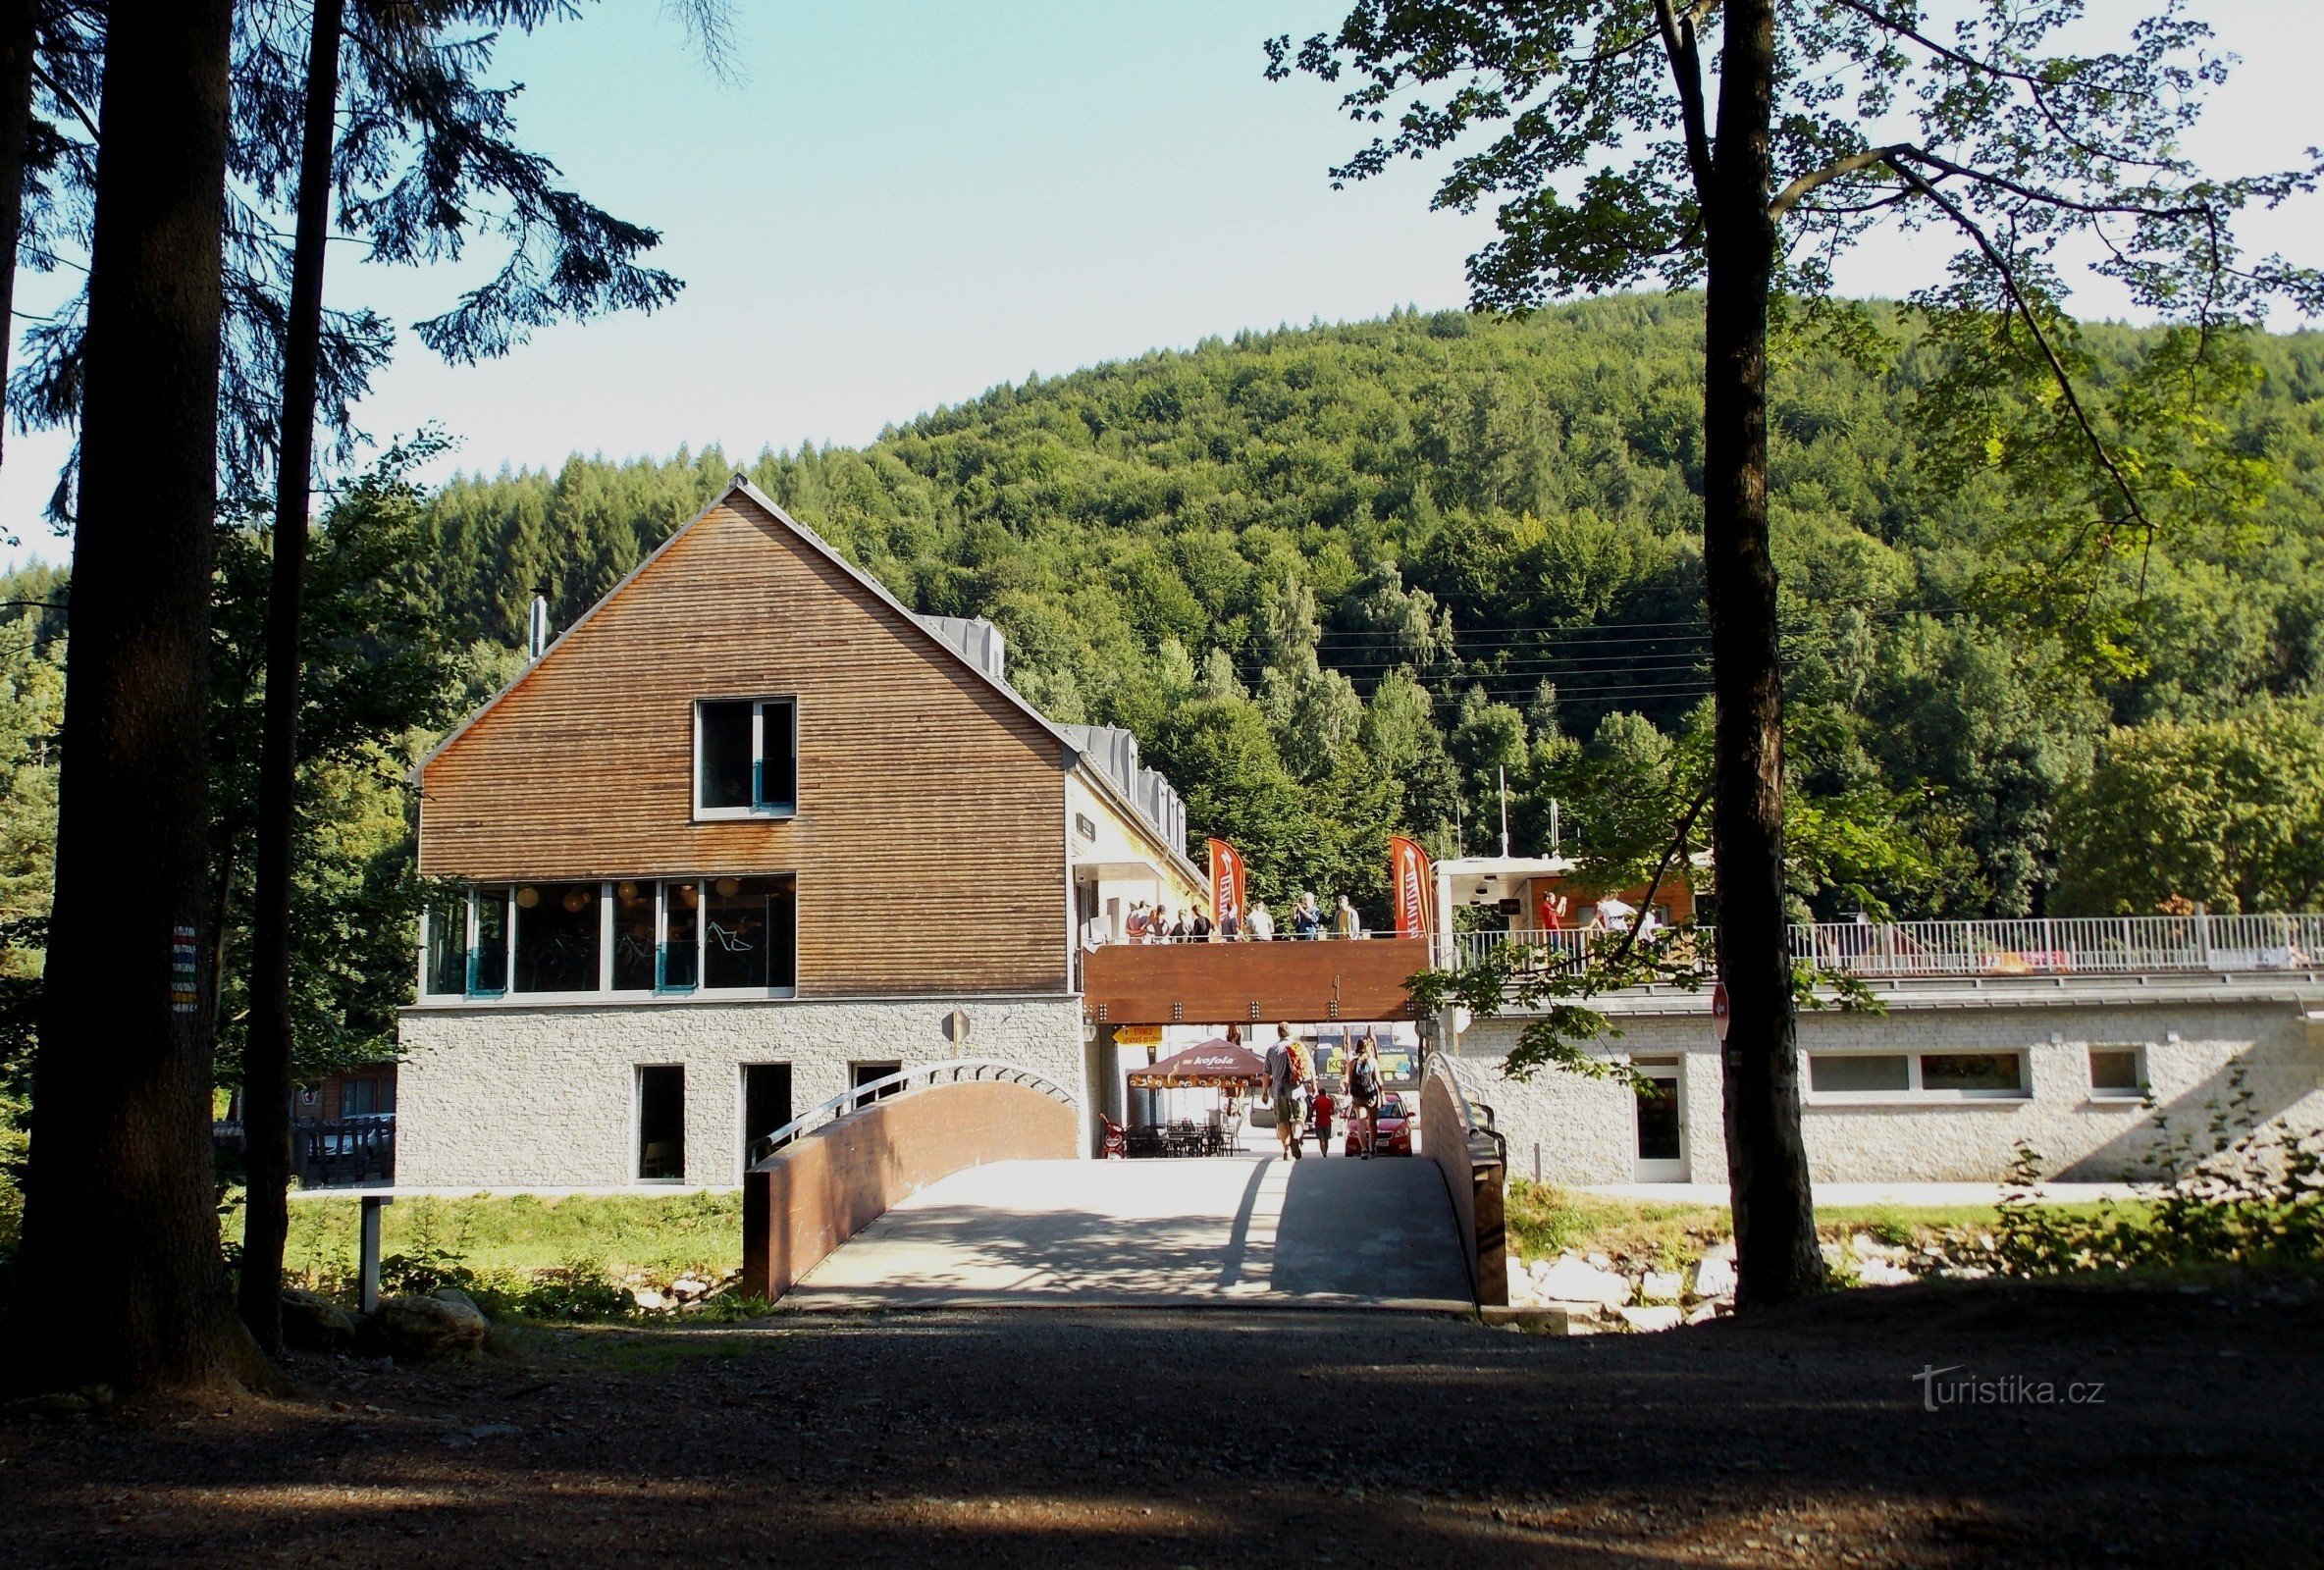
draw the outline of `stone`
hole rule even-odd
[[[1625,1277],[1567,1256],[1556,1262],[1546,1274],[1536,1280],[1535,1294],[1544,1301],[1589,1303],[1615,1307],[1629,1302],[1632,1295],[1631,1283]]]
[[[473,1314],[480,1319],[487,1318],[471,1296],[462,1289],[454,1286],[443,1286],[428,1295],[437,1300]]]
[[[1721,1317],[1719,1304],[1712,1301],[1704,1301],[1691,1312],[1687,1314],[1683,1322],[1688,1328],[1710,1323]]]
[[[1731,1299],[1737,1290],[1738,1281],[1730,1250],[1724,1257],[1715,1250],[1707,1253],[1695,1266],[1694,1291],[1698,1297],[1706,1299]]]
[[[1677,1302],[1683,1290],[1683,1277],[1677,1272],[1647,1271],[1642,1277],[1638,1294],[1642,1301],[1657,1302]]]
[[[671,1301],[658,1290],[650,1287],[632,1287],[631,1294],[636,1306],[641,1311],[661,1311],[671,1306]]]
[[[480,1347],[490,1327],[483,1315],[461,1293],[458,1302],[436,1296],[399,1296],[383,1299],[377,1309],[355,1322],[357,1347],[373,1355],[385,1354],[402,1361],[423,1361],[467,1354]]]
[[[1601,1252],[1591,1252],[1586,1257],[1586,1262],[1593,1267],[1602,1270],[1611,1270],[1613,1266],[1613,1262],[1611,1257]]]
[[[1857,1267],[1857,1277],[1860,1284],[1868,1286],[1887,1286],[1911,1284],[1918,1279],[1912,1272],[1887,1260],[1875,1257],[1859,1260]]]
[[[1895,1262],[1905,1257],[1906,1252],[1903,1248],[1881,1243],[1868,1234],[1859,1232],[1850,1238],[1850,1251],[1859,1261],[1875,1259]]]
[[[711,1289],[711,1283],[692,1277],[682,1277],[672,1282],[668,1294],[682,1304],[690,1303],[708,1294]]]
[[[1719,1260],[1731,1265],[1736,1262],[1739,1256],[1736,1244],[1730,1240],[1715,1243],[1706,1247],[1703,1258]]]
[[[1626,1306],[1617,1308],[1616,1313],[1634,1332],[1659,1332],[1676,1328],[1684,1322],[1681,1310],[1674,1305],[1652,1305],[1648,1306]]]
[[[282,1323],[284,1343],[294,1350],[318,1352],[342,1352],[353,1348],[356,1335],[355,1320],[341,1306],[318,1293],[295,1287],[286,1287],[282,1294]]]

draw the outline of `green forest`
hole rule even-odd
[[[1375,922],[1384,916],[1387,835],[1408,830],[1440,855],[1499,849],[1504,797],[1514,851],[1547,853],[1555,799],[1565,850],[1615,866],[1652,860],[1699,789],[1709,691],[1697,541],[1701,366],[1699,298],[1642,293],[1508,319],[1449,312],[1250,334],[1010,387],[891,428],[865,448],[771,446],[741,462],[713,448],[652,461],[573,457],[558,471],[461,475],[426,495],[401,480],[406,452],[341,494],[317,542],[299,996],[311,1062],[385,1050],[410,967],[401,936],[417,900],[403,770],[431,739],[517,669],[532,596],[565,627],[741,471],[918,609],[998,622],[1017,688],[1055,719],[1128,725],[1188,798],[1189,834],[1236,841],[1263,897],[1348,893]],[[2248,389],[2218,414],[2224,445],[2267,478],[2256,503],[2155,543],[2108,594],[2105,658],[2069,619],[2012,597],[2025,531],[2006,486],[1971,482],[1925,413],[1938,356],[1875,306],[1901,345],[1876,354],[1796,331],[1779,339],[1770,478],[1785,606],[1794,889],[1802,915],[1918,917],[2312,906],[2324,886],[2324,335],[2254,337]],[[64,575],[44,569],[11,579],[0,661],[0,901],[25,973],[45,903],[64,631]],[[220,778],[249,767],[264,537],[227,526],[218,619]],[[239,824],[231,788],[220,809],[222,1035],[231,1078]],[[2161,341],[2131,328],[2087,327],[2081,346],[2096,376],[2129,375]]]

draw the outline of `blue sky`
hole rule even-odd
[[[1332,191],[1324,171],[1356,141],[1322,84],[1265,82],[1260,38],[1331,26],[1344,3],[1060,0],[737,0],[739,82],[713,80],[655,0],[607,0],[573,22],[502,49],[502,70],[528,86],[518,114],[526,138],[607,208],[663,232],[660,262],[688,282],[684,295],[661,313],[558,327],[485,368],[445,368],[408,337],[363,411],[364,426],[383,439],[435,421],[461,443],[442,469],[556,464],[572,451],[619,457],[718,442],[736,455],[806,441],[862,444],[888,424],[1035,372],[1045,376],[1247,327],[1374,317],[1400,304],[1461,305],[1464,258],[1491,236],[1490,217],[1429,213],[1432,171],[1409,167],[1348,191]],[[2195,145],[2222,170],[2281,165],[2318,139],[2313,62],[2324,57],[2324,8],[2274,0],[2212,0],[2222,43],[2247,57]],[[0,478],[0,523],[24,541],[0,558],[60,557],[68,548],[38,519],[64,442],[11,434]],[[442,307],[473,268],[419,273],[351,265],[335,255],[334,303],[373,303],[405,323]],[[1887,241],[1853,258],[1842,283],[1864,292],[1899,293],[1935,264]],[[2324,256],[2324,218],[2313,203],[2252,226],[2260,246]],[[2098,19],[2147,9],[2129,0],[2092,0]],[[19,308],[44,308],[46,283],[26,279]]]

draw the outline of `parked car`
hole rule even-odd
[[[1416,1115],[1407,1111],[1407,1104],[1401,1095],[1391,1093],[1384,1095],[1378,1110],[1376,1154],[1411,1156],[1412,1152],[1412,1132]],[[1345,1151],[1349,1156],[1361,1156],[1363,1149],[1363,1129],[1352,1118],[1348,1121]]]

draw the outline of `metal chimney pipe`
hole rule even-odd
[[[545,597],[536,595],[531,603],[529,621],[528,649],[530,658],[537,660],[544,654],[549,642],[549,605]]]

